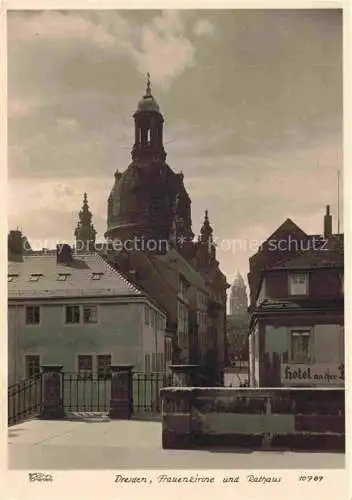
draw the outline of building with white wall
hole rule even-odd
[[[41,365],[60,364],[65,372],[99,372],[109,369],[111,364],[132,364],[136,371],[163,371],[165,367],[165,335],[166,315],[156,303],[105,262],[97,253],[91,253],[72,255],[68,246],[64,245],[61,249],[24,255],[9,260],[8,269],[8,370],[9,384],[34,374]]]

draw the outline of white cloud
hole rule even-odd
[[[195,48],[190,41],[183,34],[183,23],[180,13],[175,11],[165,11],[155,19],[151,25],[146,25],[142,28],[140,48],[132,50],[132,55],[137,63],[137,67],[140,72],[144,74],[149,71],[151,73],[153,82],[165,88],[169,86],[172,80],[180,75],[186,67],[192,66],[194,62]]]
[[[67,15],[56,11],[44,11],[44,12],[24,18],[19,15],[15,15],[9,16],[8,31],[10,39],[25,40],[43,37],[50,39],[67,38],[73,39],[90,40],[91,42],[103,47],[111,47],[115,42],[115,38],[101,27],[84,18],[78,14],[71,14]]]
[[[195,47],[185,34],[185,25],[182,12],[167,10],[152,19],[150,23],[142,25],[132,23],[116,12],[109,16],[105,13],[99,13],[94,21],[79,13],[63,14],[57,11],[47,11],[29,16],[22,16],[17,13],[10,16],[8,30],[10,40],[29,41],[44,39],[61,40],[79,40],[96,45],[102,49],[122,53],[134,60],[138,71],[144,74],[149,71],[152,76],[152,82],[166,89],[187,67],[194,65]],[[205,19],[197,22],[194,28],[198,35],[211,34],[213,28],[210,22]],[[17,114],[22,112],[22,108],[13,104],[14,110]]]
[[[215,30],[213,25],[209,20],[205,19],[200,19],[194,26],[193,30],[195,34],[199,36],[203,36],[205,35],[209,36],[213,35]]]

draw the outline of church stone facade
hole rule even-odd
[[[168,313],[165,351],[172,353],[171,363],[198,363],[200,372],[208,383],[222,381],[226,352],[226,292],[228,285],[217,260],[212,228],[206,211],[200,234],[197,239],[192,231],[191,210],[191,201],[185,187],[183,174],[174,172],[166,162],[166,154],[163,143],[164,118],[151,91],[149,76],[146,91],[133,115],[135,132],[131,155],[132,161],[124,172],[116,171],[114,183],[108,199],[106,240],[107,246],[105,257],[139,287],[147,291]]]

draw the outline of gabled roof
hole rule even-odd
[[[21,298],[81,297],[115,296],[143,296],[143,293],[124,277],[110,266],[96,253],[83,254],[75,255],[70,265],[58,264],[56,258],[56,253],[49,252],[35,255],[24,255],[21,262],[8,262],[8,275],[15,275],[12,281],[8,281],[8,299]],[[40,275],[37,281],[30,281],[30,275]],[[67,275],[66,279],[58,279],[58,275]],[[93,273],[97,279],[92,279]]]
[[[278,234],[285,233],[290,233],[294,232],[295,233],[299,233],[303,236],[307,236],[307,234],[294,222],[289,218],[287,218],[272,234],[268,239],[272,238]]]

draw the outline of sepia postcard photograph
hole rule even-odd
[[[61,472],[109,470],[117,487],[143,485],[201,485],[242,483],[250,486],[284,482],[284,471],[292,471],[296,487],[309,485],[321,499],[329,477],[340,473],[340,489],[347,485],[346,459],[345,381],[344,248],[343,57],[344,8],[338,3],[311,3],[310,8],[283,8],[242,8],[136,9],[73,8],[11,9],[6,10],[7,162],[7,303],[7,428],[8,470],[26,475],[26,483],[51,483]]]

